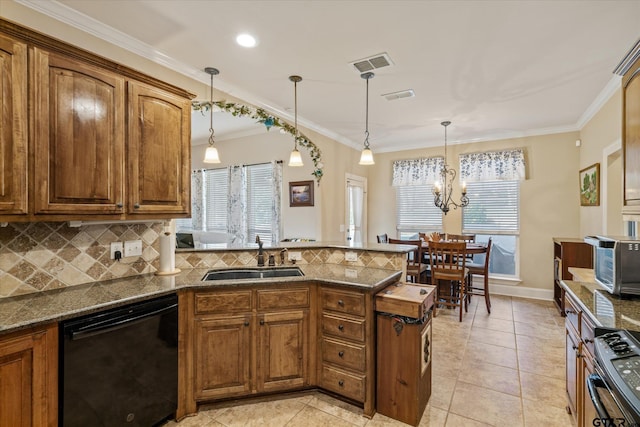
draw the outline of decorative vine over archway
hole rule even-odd
[[[295,137],[296,131],[294,127],[281,119],[268,113],[268,112],[260,108],[253,108],[245,105],[223,101],[192,101],[192,106],[193,110],[204,112],[208,111],[214,106],[218,107],[222,111],[227,112],[238,117],[248,117],[254,119],[265,126],[268,131],[273,127],[282,129],[285,132]],[[297,143],[308,150],[314,166],[314,170],[312,174],[319,183],[323,175],[323,165],[321,159],[321,150],[307,137],[298,131]]]

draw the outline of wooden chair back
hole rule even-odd
[[[467,279],[469,272],[465,265],[466,263],[466,242],[455,242],[445,241],[435,242],[431,241],[428,245],[429,256],[431,272],[431,284],[438,287],[438,296],[439,304],[452,307],[460,307],[459,320],[462,321],[463,302],[466,310],[468,301],[465,294]]]
[[[492,238],[489,238],[486,249],[484,263],[480,264],[474,263],[467,263],[469,274],[467,281],[467,299],[470,300],[471,295],[475,295],[484,296],[486,306],[489,314],[491,313],[491,306],[489,288],[489,266],[492,243]],[[473,284],[473,275],[483,275],[483,285],[481,286]]]
[[[398,244],[415,246],[415,249],[407,253],[407,264],[406,271],[407,279],[411,280],[415,283],[421,283],[422,277],[426,271],[426,267],[421,263],[423,249],[421,240],[411,240],[391,239],[387,239],[389,244]]]
[[[457,234],[447,233],[446,236],[446,240],[457,242],[475,242],[475,238],[476,238],[475,234]]]
[[[375,236],[377,237],[377,242],[380,243],[389,243],[389,239],[387,233],[386,233]]]

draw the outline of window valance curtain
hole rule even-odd
[[[469,182],[480,181],[505,180],[525,180],[525,168],[524,151],[521,149],[465,154],[460,154],[460,180]]]
[[[408,160],[401,160],[393,162],[393,177],[392,186],[398,186],[425,185],[431,185],[439,180],[440,174],[444,161],[444,157],[433,157]]]

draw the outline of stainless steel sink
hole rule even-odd
[[[202,280],[204,281],[215,280],[226,280],[249,279],[277,278],[286,277],[304,276],[304,273],[297,267],[283,267],[285,268],[255,269],[251,268],[212,270],[206,273]]]

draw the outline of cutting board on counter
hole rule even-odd
[[[435,295],[435,286],[429,285],[399,282],[389,286],[378,293],[375,298],[375,311],[381,312],[414,318],[422,319],[428,311],[433,307]]]

